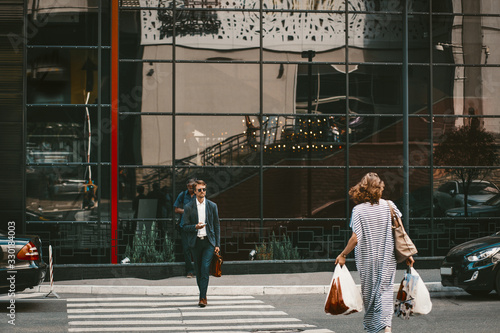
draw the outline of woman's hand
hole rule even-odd
[[[409,267],[413,267],[413,265],[415,261],[412,256],[411,256],[407,258],[406,263]]]
[[[345,265],[346,259],[346,258],[343,254],[339,254],[341,255],[338,255],[335,261],[335,265],[340,264],[341,266]]]

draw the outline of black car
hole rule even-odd
[[[472,217],[496,217],[500,216],[500,195],[499,193],[482,204],[478,205],[475,205],[467,207],[467,216]],[[450,209],[446,211],[446,216],[451,217],[465,217],[465,211],[464,207]]]
[[[462,288],[471,295],[485,295],[495,289],[498,295],[500,295],[500,231],[492,235],[469,241],[452,248],[446,256],[440,268],[442,286],[454,286]]]
[[[18,235],[14,233],[14,230],[10,230],[11,233],[0,230],[0,294],[16,292],[22,291],[27,288],[32,288],[37,286],[43,282],[46,276],[47,266],[42,258],[41,247],[41,241],[38,236],[28,235]]]

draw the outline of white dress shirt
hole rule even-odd
[[[198,222],[206,223],[206,205],[205,198],[201,204],[196,198],[198,217]],[[198,229],[197,234],[198,237],[203,237],[207,236],[207,232],[206,230],[207,226],[205,224],[205,228]]]

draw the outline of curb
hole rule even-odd
[[[150,296],[154,295],[173,296],[194,296],[199,294],[197,286],[128,286],[86,285],[54,285],[53,287],[55,292],[63,294],[86,294],[99,295],[108,294],[115,295],[119,294],[128,295],[145,295]],[[280,286],[209,286],[208,293],[212,295],[228,296],[231,295],[274,295],[321,294],[326,295],[329,289],[329,285],[294,285],[286,286],[282,285]],[[424,283],[430,292],[451,292],[464,291],[459,287],[445,287],[439,282]],[[35,292],[44,293],[50,292],[50,285],[41,285],[34,289]],[[399,284],[394,284],[394,292],[398,292]],[[360,290],[360,284],[356,285]]]

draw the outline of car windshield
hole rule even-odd
[[[500,203],[500,194],[498,194],[496,195],[485,202],[484,205],[488,205],[492,206],[499,205]]]
[[[492,184],[488,182],[475,182],[470,185],[468,195],[495,194],[499,193],[499,190]],[[463,184],[461,183],[457,185],[459,185],[459,193],[462,194],[464,193],[463,188]]]

